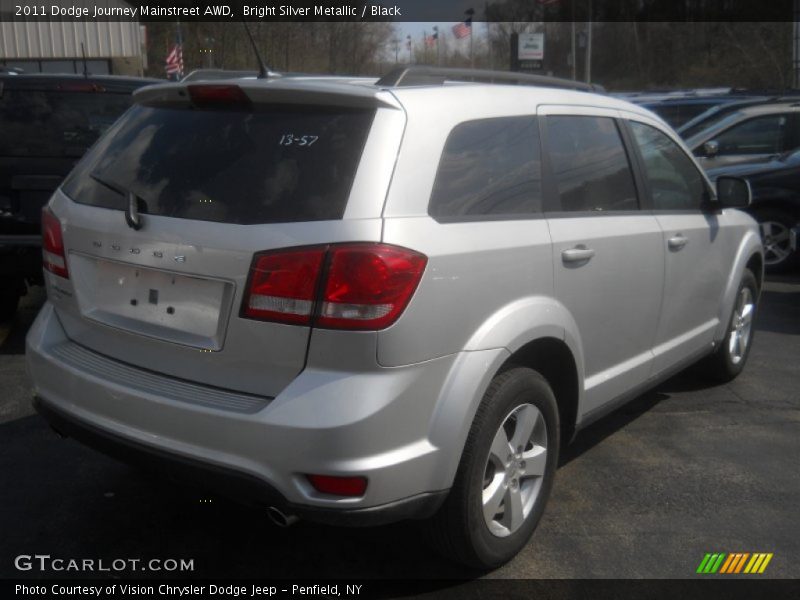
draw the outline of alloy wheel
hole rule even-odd
[[[784,224],[777,221],[764,221],[759,223],[765,254],[764,259],[765,265],[777,265],[788,259],[792,252],[790,244],[790,232],[788,227]]]
[[[734,365],[739,364],[745,357],[751,337],[752,325],[755,307],[753,292],[749,287],[743,287],[740,291],[739,295],[732,319],[731,328],[728,343],[728,350],[731,361]]]
[[[506,537],[519,530],[531,512],[541,489],[547,461],[547,430],[544,418],[539,409],[530,404],[522,404],[513,409],[506,417],[494,436],[484,471],[482,502],[484,520],[490,532],[497,537]]]

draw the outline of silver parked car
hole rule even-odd
[[[774,102],[742,106],[736,111],[720,111],[717,117],[710,120],[703,129],[688,136],[684,133],[687,145],[699,159],[701,165],[707,170],[736,164],[763,160],[800,147],[800,98],[784,102]]]
[[[589,423],[689,364],[706,357],[708,372],[721,381],[736,377],[747,361],[763,270],[762,248],[756,222],[734,207],[747,205],[750,190],[742,180],[721,177],[714,191],[678,135],[647,110],[564,81],[508,74],[409,68],[372,83],[267,79],[160,85],[137,92],[134,107],[96,144],[53,197],[44,214],[44,253],[48,300],[26,338],[38,409],[56,429],[116,455],[179,472],[271,509],[272,518],[286,525],[297,518],[362,526],[410,518],[427,519],[425,530],[439,550],[464,563],[484,568],[503,564],[525,545],[541,517],[554,479],[560,446]]]

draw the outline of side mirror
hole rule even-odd
[[[739,177],[727,176],[719,176],[716,181],[716,187],[717,203],[720,208],[747,208],[752,202],[752,191],[748,181]]]
[[[712,158],[716,156],[719,152],[719,143],[714,140],[706,141],[702,146],[703,157]]]

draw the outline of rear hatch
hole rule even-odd
[[[254,256],[267,251],[348,241],[380,241],[380,213],[402,133],[403,112],[381,101],[382,92],[294,88],[287,84],[254,83],[163,86],[143,93],[138,102],[84,158],[54,198],[50,208],[60,221],[67,250],[69,279],[48,275],[50,296],[68,336],[86,347],[129,364],[190,381],[266,396],[276,396],[304,367],[311,327],[248,318],[244,313]]]

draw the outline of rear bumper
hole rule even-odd
[[[264,481],[243,472],[210,464],[139,443],[119,436],[76,418],[37,396],[33,403],[36,410],[57,432],[80,442],[101,452],[130,464],[140,466],[175,480],[190,483],[238,501],[257,506],[277,506],[287,513],[296,515],[307,520],[335,525],[362,526],[380,525],[410,518],[422,518],[434,514],[446,497],[447,491],[420,494],[394,502],[373,507],[350,509],[330,509],[290,503],[273,487]]]
[[[60,431],[128,461],[144,463],[183,479],[195,480],[241,500],[279,507],[312,520],[353,525],[383,523],[399,519],[429,516],[437,508],[452,483],[452,465],[462,448],[439,448],[428,438],[438,396],[456,357],[448,357],[416,365],[358,373],[318,371],[308,367],[276,397],[254,408],[219,397],[225,390],[192,390],[192,384],[111,360],[77,346],[67,338],[52,305],[46,303],[27,337],[27,359],[39,411]],[[306,473],[367,477],[369,487],[362,498],[339,498],[317,493],[307,482]]]

